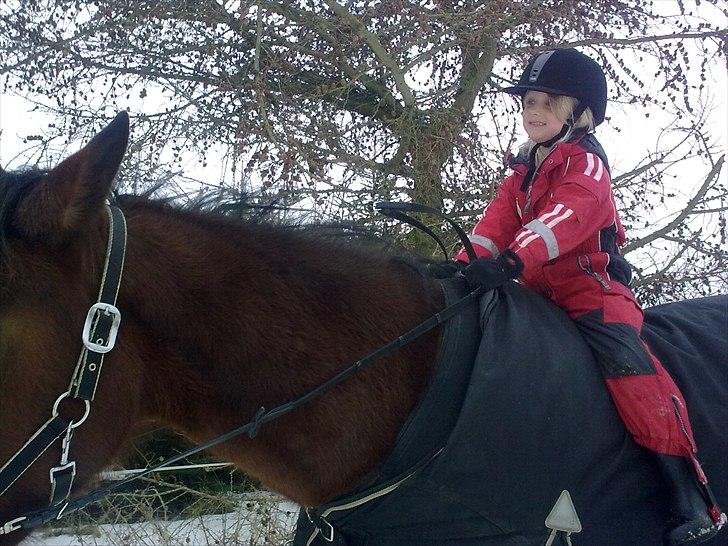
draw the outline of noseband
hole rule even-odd
[[[0,469],[0,497],[10,488],[54,442],[63,437],[60,461],[58,465],[50,469],[50,485],[51,489],[49,507],[59,508],[58,519],[62,516],[67,505],[76,473],[76,461],[69,460],[71,443],[75,429],[81,426],[88,418],[97,387],[105,354],[113,349],[122,315],[115,306],[123,269],[126,246],[126,223],[123,213],[118,207],[107,204],[108,226],[108,244],[100,290],[96,303],[89,308],[82,333],[82,349],[68,390],[60,395],[54,403],[51,416],[9,460]],[[60,413],[60,406],[67,399],[80,401],[84,407],[84,414],[77,420],[67,420]],[[0,526],[0,536],[23,528],[27,515],[12,519]]]

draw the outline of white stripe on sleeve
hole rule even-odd
[[[526,247],[528,244],[537,238],[541,236],[540,235],[536,233],[534,233],[529,230],[528,234],[529,233],[533,234],[532,235],[519,243],[519,246],[522,248]]]
[[[534,232],[530,231],[532,230],[526,229],[520,233],[515,239],[515,242],[520,242],[518,241],[532,234]]]
[[[573,210],[567,208],[561,215],[557,217],[546,223],[546,226],[552,228],[559,223],[569,217],[573,214]]]
[[[559,214],[564,207],[564,205],[559,203],[557,203],[555,207],[549,212],[543,214],[539,217],[538,218],[541,222],[546,223],[547,220],[553,216]]]
[[[594,157],[592,153],[588,153],[586,154],[587,160],[587,166],[583,174],[587,176],[591,176],[594,166]]]
[[[594,175],[594,179],[595,177],[596,181],[600,181],[602,177],[604,171],[604,167],[603,162],[601,158],[597,158],[598,163],[598,167],[596,172]]]

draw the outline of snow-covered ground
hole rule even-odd
[[[236,512],[226,514],[202,516],[194,519],[174,521],[158,521],[139,523],[90,526],[75,531],[67,530],[60,534],[46,530],[39,530],[22,542],[20,546],[201,546],[221,545],[228,546],[282,546],[291,538],[298,510],[297,505],[289,502],[281,502],[262,510],[243,508]]]

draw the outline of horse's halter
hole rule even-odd
[[[104,355],[114,347],[121,318],[121,314],[115,306],[123,268],[126,245],[126,225],[124,216],[120,208],[106,204],[109,226],[108,245],[99,295],[96,303],[90,307],[82,333],[83,346],[68,390],[60,395],[53,405],[51,418],[34,433],[31,437],[0,469],[0,496],[6,492],[54,442],[63,436],[60,464],[50,469],[50,482],[51,486],[50,507],[60,507],[58,518],[62,516],[67,505],[76,473],[76,462],[69,459],[71,443],[75,429],[82,425],[88,417],[95,394],[103,363]],[[80,400],[86,409],[80,419],[68,421],[59,414],[59,407],[66,398]],[[0,535],[7,534],[25,527],[26,516],[21,516],[0,525]]]

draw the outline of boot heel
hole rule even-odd
[[[676,525],[665,533],[665,543],[669,546],[690,546],[700,544],[712,538],[717,534],[719,529],[709,512],[709,508],[713,508],[713,503],[709,503],[702,490],[708,491],[706,484],[699,483],[692,467],[693,462],[683,457],[660,454],[655,454],[657,463],[669,491],[671,503],[671,511]]]

